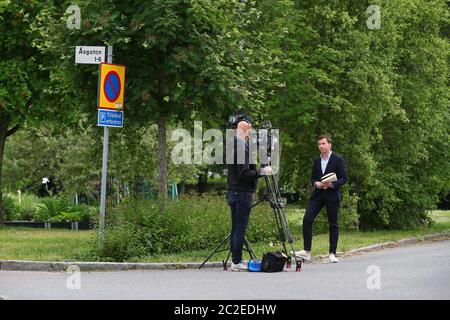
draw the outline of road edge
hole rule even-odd
[[[417,244],[427,242],[432,242],[450,240],[450,232],[444,232],[442,233],[438,233],[415,237],[411,237],[400,239],[401,240],[387,242],[374,244],[367,246],[355,249],[345,252],[337,252],[336,255],[338,257],[345,258],[373,252],[380,251],[384,249],[393,248],[403,247]],[[309,263],[317,263],[328,262],[328,255],[320,255],[318,256],[314,256]]]
[[[200,268],[201,262],[185,263],[157,263],[99,262],[62,262],[40,261],[8,260],[0,260],[0,271],[32,271],[55,272],[62,272],[78,270],[81,271],[120,271],[141,270],[196,269]],[[450,232],[446,232],[417,237],[411,237],[389,242],[375,244],[345,252],[337,252],[336,257],[349,257],[378,251],[389,248],[403,247],[420,243],[450,240]],[[328,255],[313,256],[309,263],[322,263],[327,261]],[[206,268],[223,268],[223,262],[206,262],[203,267]]]

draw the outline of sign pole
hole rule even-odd
[[[104,126],[103,150],[102,167],[101,189],[100,204],[100,208],[99,231],[99,235],[100,245],[102,245],[104,241],[104,228],[105,222],[106,200],[107,173],[108,149],[109,131],[107,126]],[[107,63],[112,63],[113,51],[113,47],[108,45],[107,52]]]

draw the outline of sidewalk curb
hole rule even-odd
[[[30,271],[53,272],[66,272],[70,266],[78,267],[80,271],[119,271],[142,270],[158,270],[181,269],[199,269],[201,262],[189,263],[129,263],[99,262],[56,262],[34,261],[12,260],[0,260],[0,271]],[[421,237],[412,237],[398,240],[398,241],[375,244],[345,252],[337,252],[336,257],[348,257],[378,251],[389,248],[403,247],[429,241],[441,241],[450,239],[450,232],[442,233],[433,234]],[[322,263],[327,261],[328,255],[321,255],[312,257],[311,261],[305,263]],[[223,267],[222,262],[206,262],[203,267],[206,268],[219,268]]]
[[[202,263],[129,263],[125,262],[121,263],[107,262],[56,262],[34,261],[12,260],[0,260],[0,271],[31,271],[54,272],[64,272],[68,271],[69,267],[75,267],[82,271],[120,271],[143,270],[157,270],[180,269],[198,269]],[[207,262],[202,268],[215,268],[223,266],[222,262]]]
[[[394,241],[384,243],[380,243],[371,245],[364,247],[359,248],[345,252],[337,252],[336,255],[338,257],[350,257],[367,253],[378,251],[389,248],[394,248],[403,247],[420,243],[426,242],[439,241],[450,240],[450,231],[445,233],[439,233],[418,237],[411,237]],[[305,263],[321,263],[328,262],[328,255],[320,255],[312,257],[311,261]]]

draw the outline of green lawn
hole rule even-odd
[[[49,230],[41,229],[28,228],[6,227],[0,226],[0,260],[24,260],[47,261],[59,261],[70,260],[83,250],[87,250],[90,241],[94,239],[94,231],[75,231],[60,229],[53,229]]]
[[[87,231],[53,230],[6,227],[1,226],[0,231],[0,260],[24,260],[47,261],[71,261],[80,259],[89,248],[95,238],[95,231]],[[353,232],[341,233],[338,247],[338,251],[347,251],[372,244],[393,241],[413,236],[422,237],[428,234],[443,232],[450,232],[450,211],[441,211],[437,210],[432,212],[431,216],[437,223],[431,228],[419,228],[412,230],[377,231],[367,232]],[[132,262],[201,262],[209,255],[218,244],[212,243],[211,249],[185,252],[176,254],[141,257]],[[314,235],[313,242],[313,255],[326,254],[328,250],[328,234]],[[251,244],[259,258],[263,253],[280,249],[280,244],[276,243],[272,246],[268,243]],[[294,237],[300,237],[298,226],[299,217],[304,211],[293,209],[288,211],[287,216],[297,226],[292,230]],[[226,257],[227,251],[218,253],[212,257],[209,261],[220,261]],[[302,240],[294,242],[294,250],[301,250]]]
[[[439,223],[446,222],[450,222],[450,210],[433,210],[430,215],[434,221],[438,222]]]
[[[443,223],[439,223],[430,228],[420,228],[413,230],[379,231],[365,232],[353,232],[341,233],[339,238],[338,251],[346,251],[374,244],[398,240],[410,237],[424,237],[425,235],[442,232],[450,232],[450,221]],[[151,256],[137,260],[135,261],[142,262],[201,262],[215,249],[214,245],[211,250],[191,251],[178,254]],[[329,245],[328,234],[321,234],[313,237],[313,245],[312,256],[327,254]],[[256,244],[251,244],[257,256],[262,257],[263,252],[275,251],[281,249],[280,243],[275,243],[271,247],[269,243],[258,243]],[[223,251],[215,254],[209,261],[220,261],[226,258],[227,252]],[[294,241],[294,250],[301,250],[302,241]],[[244,259],[249,258],[245,252]],[[447,215],[450,217],[450,211]],[[288,249],[290,252],[290,245]]]

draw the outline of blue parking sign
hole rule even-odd
[[[98,109],[98,126],[114,127],[118,127],[122,128],[123,126],[123,111],[119,111],[106,109]]]

